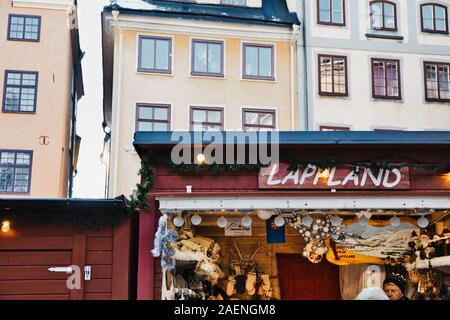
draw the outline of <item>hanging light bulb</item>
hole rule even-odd
[[[427,227],[429,223],[428,219],[427,219],[423,216],[417,220],[417,224],[421,229],[422,227],[422,229]]]
[[[312,224],[314,221],[312,217],[308,216],[307,216],[303,218],[302,219],[302,224],[307,227],[309,228]]]
[[[400,226],[401,222],[399,218],[397,216],[393,216],[390,220],[391,225],[395,227],[396,227]]]
[[[274,220],[274,222],[277,227],[281,227],[284,226],[285,222],[285,221],[282,215],[277,216]]]
[[[269,210],[258,210],[257,213],[258,217],[263,220],[267,220],[271,218],[273,214],[273,212]]]
[[[10,222],[8,221],[3,221],[2,224],[1,228],[2,232],[6,233],[10,231]]]
[[[330,170],[328,168],[326,169],[320,169],[319,173],[319,177],[322,178],[328,178],[330,174]]]
[[[196,160],[197,158],[197,163],[200,164],[206,163],[205,162],[206,159],[204,154],[201,153],[197,155]]]
[[[251,217],[247,215],[242,218],[241,222],[244,227],[249,227],[252,225],[252,221],[253,222]]]
[[[225,228],[228,223],[227,219],[226,218],[222,216],[223,217],[220,217],[217,221],[217,225],[221,228]]]
[[[184,224],[185,221],[184,220],[182,216],[180,215],[179,215],[174,218],[173,222],[175,226],[181,228]]]
[[[191,217],[191,223],[196,226],[201,224],[202,220],[202,217],[200,215],[196,214]]]
[[[369,220],[366,216],[362,216],[359,220],[358,223],[363,226],[367,226],[369,221]]]

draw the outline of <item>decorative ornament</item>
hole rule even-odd
[[[359,220],[358,223],[363,226],[367,226],[369,221],[369,220],[366,216],[362,216]]]

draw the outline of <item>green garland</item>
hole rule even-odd
[[[176,165],[170,159],[170,155],[151,152],[142,159],[139,174],[142,178],[143,184],[137,184],[137,191],[136,195],[131,195],[130,213],[140,209],[145,209],[149,207],[146,201],[147,196],[154,184],[154,174],[150,166],[157,164],[166,164],[171,172],[176,172],[186,174],[196,174],[210,172],[216,174],[222,172],[255,171],[266,165],[259,164],[240,164],[236,165],[224,164],[186,164]],[[289,164],[288,171],[295,171],[300,168],[305,168],[309,165],[313,165],[322,170],[329,169],[333,167],[350,167],[354,170],[356,174],[360,174],[360,168],[369,168],[375,173],[382,169],[387,170],[400,169],[404,167],[416,168],[420,168],[436,172],[441,171],[450,172],[450,160],[446,160],[439,163],[411,162],[411,163],[393,164],[391,162],[375,160],[362,161],[358,163],[351,163],[347,161],[343,161],[335,157],[330,157],[326,160],[321,160],[317,161],[307,160],[302,161],[294,160],[287,161]],[[416,160],[407,159],[411,161]]]

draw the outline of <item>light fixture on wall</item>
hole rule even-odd
[[[191,223],[196,226],[200,225],[202,221],[202,217],[200,215],[196,214],[191,217]]]
[[[2,223],[2,227],[1,228],[2,232],[6,233],[10,231],[10,222],[6,220],[7,221],[3,221]]]
[[[400,226],[401,222],[400,218],[398,218],[398,217],[394,215],[390,220],[390,224],[395,227],[396,227]]]
[[[253,222],[251,217],[247,215],[245,216],[241,219],[242,226],[243,225],[245,227],[249,227],[251,226]]]
[[[185,221],[181,215],[177,215],[173,220],[173,222],[175,226],[180,228],[184,226]]]
[[[273,214],[274,213],[270,210],[258,210],[257,213],[258,217],[263,220],[267,220],[271,218]]]
[[[224,217],[223,216],[221,217],[217,220],[217,223],[218,227],[223,228],[225,228],[228,223],[228,220]]]
[[[285,220],[282,215],[277,216],[274,220],[274,222],[277,227],[281,227],[285,225]]]
[[[423,216],[417,220],[417,224],[420,228],[424,229],[425,228],[429,225],[429,222],[427,218],[424,217],[426,216]]]

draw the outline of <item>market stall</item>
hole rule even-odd
[[[404,135],[381,133],[374,138],[357,133],[339,133],[339,143],[333,133],[280,133],[280,163],[264,166],[213,166],[199,164],[184,166],[170,164],[167,157],[175,143],[160,133],[136,134],[135,147],[144,160],[143,167],[150,169],[143,172],[144,199],[151,207],[141,214],[140,233],[140,260],[147,259],[154,263],[139,265],[140,278],[145,280],[138,289],[140,299],[230,299],[249,300],[288,299],[353,299],[362,288],[373,286],[381,287],[384,279],[394,274],[409,282],[405,294],[412,299],[442,299],[447,297],[449,231],[450,185],[448,160],[450,156],[449,137],[444,135],[435,143],[426,133],[409,137],[417,143],[413,146]],[[151,160],[145,155],[159,154]],[[419,153],[417,144],[422,146]]]

